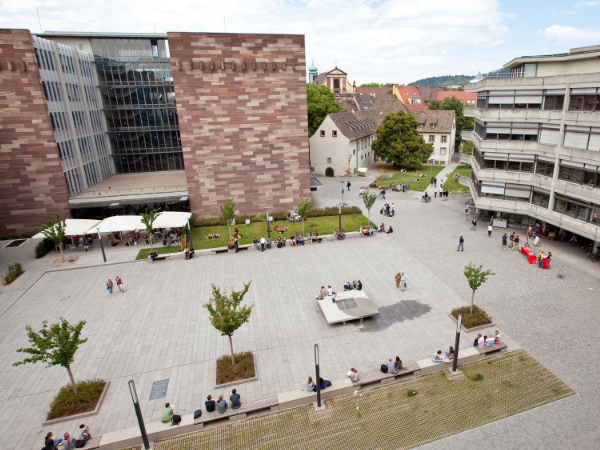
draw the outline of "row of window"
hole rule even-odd
[[[175,105],[175,96],[173,86],[140,86],[134,87],[101,88],[101,92],[105,106],[112,107],[126,107],[130,106],[141,107],[163,107]]]
[[[60,85],[58,82],[48,81],[41,81],[44,93],[46,100],[62,100]]]
[[[181,141],[179,131],[146,131],[142,132],[109,132],[109,136],[111,141],[113,150],[115,154],[122,153],[147,153],[165,151],[174,151],[171,149],[181,149]]]
[[[440,138],[440,142],[443,143],[447,143],[447,136],[443,135],[441,135]],[[435,135],[429,135],[429,143],[435,143]]]
[[[154,58],[169,58],[169,54],[165,39],[91,39],[92,50],[96,59],[101,60],[128,61],[151,60]]]
[[[35,47],[35,52],[38,68],[48,70],[55,71],[54,60],[54,53],[48,50]]]
[[[81,72],[83,76],[92,77],[92,67],[90,61],[89,61],[83,59],[79,59],[80,67]]]
[[[486,91],[478,93],[477,107],[481,109],[532,109],[555,110],[563,110],[564,105],[565,93],[564,89],[556,90],[511,91]],[[600,88],[572,88],[570,94],[569,111],[600,111]]]
[[[109,128],[115,130],[121,130],[135,128],[145,128],[178,129],[178,117],[175,108],[166,108],[162,109],[119,110],[106,110],[105,114]]]
[[[97,63],[98,78],[101,85],[126,85],[135,84],[150,85],[160,83],[164,83],[173,84],[172,71],[170,63],[117,63],[109,64]]]
[[[114,155],[114,161],[117,173],[135,173],[161,171],[184,170],[184,165],[182,152],[173,152],[169,153],[134,154],[128,155]]]
[[[72,101],[77,101],[81,100],[81,94],[80,90],[79,85],[69,83],[65,83],[65,85],[67,92],[68,99]]]
[[[67,73],[76,74],[75,63],[73,57],[68,55],[64,55],[59,53],[59,57],[61,64],[62,71],[63,73]]]

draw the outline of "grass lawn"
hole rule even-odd
[[[401,172],[402,168],[395,167],[391,167],[385,170],[384,173],[391,173],[393,174],[391,178],[377,178],[376,181],[379,185],[384,185],[388,186],[395,182],[398,186],[404,183],[412,189],[410,190],[423,191],[429,186],[431,177],[436,177],[443,170],[445,166],[437,165],[432,166],[423,166],[418,169],[408,169],[407,173]],[[416,170],[423,172],[426,176],[422,178],[418,178]],[[411,182],[412,179],[419,179],[419,182],[415,183]]]
[[[227,246],[229,240],[229,226],[214,226],[212,227],[199,227],[193,229],[192,234],[194,249],[199,250]],[[339,216],[326,216],[322,217],[308,218],[304,223],[305,235],[309,232],[313,233],[317,230],[320,235],[334,234],[334,229],[339,228]],[[237,226],[242,237],[239,241],[239,245],[251,244],[255,236],[259,241],[262,235],[267,237],[267,221],[254,223],[248,226],[242,224]],[[302,223],[290,223],[286,221],[276,221],[271,223],[271,240],[276,241],[278,236],[282,235],[286,240],[290,238],[292,234],[302,233]],[[367,218],[361,214],[342,215],[342,229],[346,232],[359,230],[360,226],[368,223]],[[159,246],[155,246],[155,251],[159,254],[165,254],[179,252],[180,248],[176,246],[163,248],[160,241]],[[147,248],[139,251],[135,260],[146,259],[151,249]],[[275,224],[282,229],[287,225],[289,230],[282,234],[272,230]],[[217,234],[221,235],[219,239],[213,240],[206,240],[207,234]],[[232,233],[236,226],[232,226]]]
[[[450,178],[447,179],[444,183],[444,188],[448,190],[452,194],[464,194],[470,192],[469,188],[460,184],[454,180],[454,174],[462,175],[470,178],[471,174],[471,170],[470,166],[466,165],[459,165],[453,172]]]
[[[325,450],[368,449],[409,449],[459,433],[573,395],[573,390],[522,349],[497,358],[491,358],[458,367],[463,375],[449,380],[444,371],[346,396],[324,401],[326,409],[318,412],[310,405],[266,415],[178,437],[155,442],[154,450],[167,450],[284,449],[288,450],[321,449]]]

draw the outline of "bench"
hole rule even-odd
[[[153,256],[148,256],[148,259],[150,259],[154,261],[159,260],[167,260],[165,259],[170,258],[171,255],[167,254],[162,254],[164,255],[159,255],[153,258],[151,257]]]
[[[217,247],[219,248],[215,248],[211,249],[211,252],[218,253],[223,253],[228,252],[229,248],[227,247]]]
[[[252,248],[253,244],[247,244],[243,245],[238,245],[238,252],[244,250],[248,250],[251,246]]]
[[[83,448],[90,449],[95,449],[99,448],[100,443],[102,436],[101,434],[100,436],[96,436],[92,437],[87,441],[86,442]]]
[[[480,354],[485,356],[491,353],[497,352],[501,352],[502,353],[506,352],[507,346],[506,344],[502,343],[500,343],[500,344],[482,348],[478,348],[476,349]]]
[[[317,243],[321,243],[323,238],[321,237],[323,236],[320,236],[316,237],[312,237],[311,239],[311,243],[316,241]]]
[[[384,373],[380,371],[370,372],[364,374],[360,374],[359,381],[353,383],[354,386],[364,386],[376,383],[384,384],[393,383],[398,378],[414,374],[420,371],[420,367],[414,362],[406,364],[407,369],[402,370],[395,374],[393,373]]]
[[[231,421],[235,421],[245,419],[248,413],[266,410],[271,411],[272,408],[278,406],[279,403],[276,395],[273,396],[259,399],[247,402],[243,402],[241,407],[238,409],[233,409],[229,406],[225,413],[221,414],[216,411],[209,413],[204,410],[202,412],[202,416],[194,420],[194,425],[203,425],[206,423],[217,421],[227,418]]]

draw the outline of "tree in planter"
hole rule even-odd
[[[65,232],[66,224],[65,219],[60,219],[58,212],[56,215],[57,220],[55,224],[46,214],[47,220],[46,224],[41,232],[47,239],[51,240],[54,244],[59,246],[60,251],[63,262],[65,261],[64,254],[62,248],[62,242],[65,237]]]
[[[226,291],[223,292],[213,284],[212,287],[212,295],[209,302],[203,306],[209,311],[211,325],[220,332],[222,336],[227,336],[229,339],[232,365],[235,366],[232,338],[235,331],[249,320],[250,315],[254,305],[246,306],[239,306],[248,290],[251,282],[244,284],[244,290],[235,292],[232,287],[230,298],[226,296]]]
[[[376,155],[388,163],[393,163],[399,166],[410,168],[416,168],[428,160],[433,150],[433,144],[425,143],[424,138],[420,136],[417,130],[417,122],[413,115],[405,113],[403,110],[396,113],[391,113],[386,116],[382,125],[377,128],[377,138],[372,144],[372,148]]]
[[[363,201],[368,211],[368,215],[369,225],[370,223],[370,211],[374,204],[377,198],[377,194],[374,193],[369,190],[366,190],[363,194]]]
[[[225,221],[229,227],[230,239],[232,239],[231,226],[232,223],[235,218],[235,206],[236,206],[235,202],[232,198],[220,207],[221,213],[220,218]]]
[[[470,314],[473,314],[473,304],[475,292],[487,279],[490,275],[496,275],[490,271],[492,270],[482,270],[483,264],[478,267],[471,264],[464,267],[464,274],[468,281],[469,285],[472,290],[471,307]]]
[[[87,321],[81,321],[75,326],[70,325],[67,320],[61,317],[60,324],[52,324],[49,328],[46,321],[43,322],[43,326],[39,333],[32,330],[31,326],[26,326],[28,337],[32,347],[28,348],[21,348],[15,351],[22,353],[26,353],[32,355],[22,361],[14,363],[13,366],[17,366],[28,363],[46,362],[48,367],[59,365],[67,369],[75,397],[78,396],[76,385],[71,369],[74,360],[74,356],[80,345],[88,341],[86,339],[80,339],[81,331]]]
[[[153,241],[152,237],[153,231],[153,224],[160,213],[160,209],[154,209],[149,212],[147,207],[146,212],[141,213],[142,218],[141,221],[145,226],[146,231],[150,239],[151,250],[153,251]]]
[[[301,218],[302,224],[302,234],[304,234],[304,222],[305,218],[308,214],[312,207],[312,201],[310,197],[303,197],[298,200],[297,209],[298,207],[298,214]]]

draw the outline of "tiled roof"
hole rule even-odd
[[[421,98],[418,89],[414,86],[398,86],[397,88],[399,92],[403,99],[412,98]]]
[[[349,111],[356,111],[360,109],[356,104],[354,100],[342,100],[339,102],[341,106]]]
[[[428,105],[422,103],[420,104],[405,104],[405,106],[408,112],[413,113],[416,111],[423,110],[428,110]]]
[[[366,111],[362,111],[330,114],[329,116],[333,121],[344,136],[351,140],[357,139],[374,134],[387,115],[392,112],[396,113],[401,110],[406,111],[405,106],[397,99],[389,100],[375,100],[372,106]]]
[[[418,131],[445,132],[451,132],[453,127],[455,112],[454,110],[422,110],[416,111],[413,114],[419,125]],[[431,128],[430,124],[435,124],[435,128]],[[419,128],[421,124],[423,124],[423,128]]]
[[[454,96],[460,100],[465,104],[467,100],[471,100],[472,104],[477,98],[477,92],[468,92],[457,90],[451,91],[442,91],[438,92],[437,97],[438,100],[443,100],[448,97]]]
[[[381,94],[382,95],[388,95],[386,94],[394,88],[390,87],[357,87],[355,91],[361,94],[368,95],[375,94],[376,98],[379,98]]]
[[[431,86],[417,85],[419,86],[414,86],[416,87],[421,99],[422,99],[427,102],[432,101],[430,100],[435,100],[438,98],[437,95],[439,91],[443,91],[443,89],[441,88],[429,87]]]

